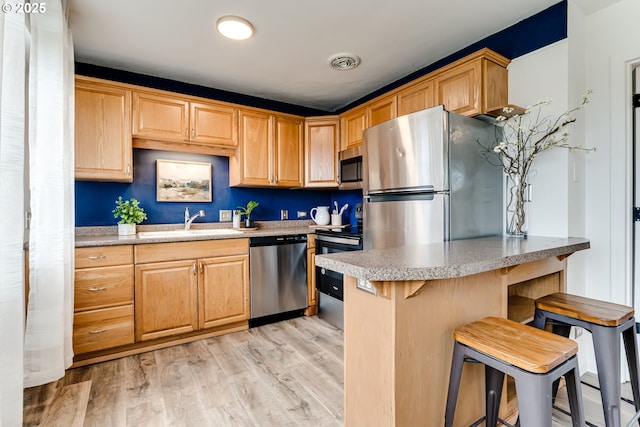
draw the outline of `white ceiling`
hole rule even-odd
[[[155,76],[328,111],[333,111],[382,87],[547,8],[560,0],[494,0],[482,2],[475,0],[336,0],[313,1],[271,0],[69,0],[69,23],[72,31],[77,61]],[[254,37],[246,41],[233,41],[221,37],[214,28],[215,21],[223,15],[239,15],[252,22],[256,31]],[[361,57],[360,67],[350,71],[336,71],[329,68],[328,60],[332,55],[347,52]]]

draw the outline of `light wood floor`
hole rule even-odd
[[[85,367],[68,370],[64,378],[53,383],[24,390],[24,426],[187,426],[191,427],[206,426],[343,426],[343,333],[314,316],[294,319],[219,337],[208,339]],[[604,426],[598,391],[582,386],[587,420],[593,425]],[[570,417],[554,409],[554,427],[571,426]],[[623,402],[623,424],[633,416],[632,406]],[[561,390],[557,401],[558,407],[567,408],[566,394]],[[586,381],[597,384],[597,377],[586,374]],[[625,385],[623,395],[630,397],[629,387]],[[433,420],[433,426],[441,425],[441,420]]]

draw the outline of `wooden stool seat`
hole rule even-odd
[[[504,378],[506,374],[514,378],[519,410],[519,425],[527,426],[552,427],[552,386],[561,377],[565,376],[573,427],[584,427],[584,417],[577,359],[577,344],[570,339],[503,318],[488,317],[454,329],[454,344],[445,416],[445,427],[453,427],[455,411],[464,362],[478,362],[484,364],[485,372],[485,416],[473,423],[474,427],[484,421],[487,426],[497,426],[502,391],[504,387]]]
[[[621,423],[620,414],[621,392],[621,340],[624,344],[636,412],[635,421],[640,415],[640,363],[638,356],[634,308],[622,305],[565,293],[555,293],[535,300],[534,326],[543,330],[550,325],[554,333],[569,337],[571,327],[579,327],[591,333],[597,368],[605,422],[606,427],[619,427]],[[553,397],[555,395],[558,385],[554,382]]]
[[[609,302],[601,301],[575,295],[563,293],[555,293],[540,298],[535,301],[536,309],[544,310],[548,312],[557,313],[573,318],[579,319],[593,324],[610,327],[619,326],[635,316],[633,308],[626,306]]]
[[[555,368],[576,354],[578,350],[577,343],[567,338],[534,328],[504,318],[488,317],[465,325],[454,330],[454,337],[458,342],[481,351],[486,354],[497,359],[502,360],[529,372],[538,373],[545,373]]]

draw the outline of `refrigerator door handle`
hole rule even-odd
[[[409,192],[396,192],[380,194],[370,194],[363,197],[368,202],[372,203],[381,202],[406,201],[417,200],[433,200],[435,195],[440,194],[432,191],[413,191]]]

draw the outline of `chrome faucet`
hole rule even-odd
[[[205,211],[201,210],[197,213],[192,216],[190,216],[189,210],[187,206],[185,209],[184,222],[184,224],[185,230],[189,230],[192,222],[197,218],[200,217],[204,217],[205,215]]]

